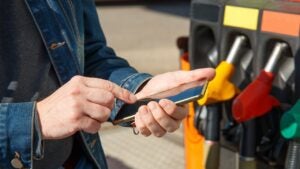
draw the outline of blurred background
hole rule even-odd
[[[156,74],[179,69],[179,51],[176,45],[176,39],[180,36],[187,36],[189,33],[189,16],[190,2],[185,0],[159,1],[133,1],[97,0],[97,9],[102,27],[107,39],[108,45],[115,49],[116,53],[120,56],[127,59],[129,63],[141,72],[147,72],[152,74]],[[100,133],[102,142],[108,161],[109,169],[184,169],[184,153],[182,129],[174,133],[165,136],[161,138],[156,138],[152,136],[146,138],[139,135],[134,135],[131,128],[115,127],[108,123],[102,126]]]
[[[114,48],[118,55],[127,59],[130,63],[132,65],[140,71],[155,74],[172,70],[177,70],[179,67],[178,59],[179,53],[176,44],[176,39],[180,36],[189,34],[189,10],[190,2],[185,0],[159,1],[115,1],[105,1],[101,0],[97,3],[98,9],[99,17],[108,42],[108,45]]]

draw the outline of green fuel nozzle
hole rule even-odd
[[[280,126],[281,133],[283,137],[287,139],[300,138],[300,101],[299,99],[296,103],[288,112],[284,113],[281,119]]]

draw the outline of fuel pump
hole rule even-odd
[[[256,148],[255,131],[256,133],[255,124],[255,120],[254,118],[262,115],[268,112],[275,106],[279,106],[279,101],[272,96],[270,94],[272,87],[272,83],[275,76],[275,69],[284,51],[287,47],[287,44],[283,42],[277,42],[265,67],[261,72],[257,78],[249,85],[245,89],[240,95],[236,97],[233,103],[232,109],[234,118],[239,122],[245,122],[242,124],[243,128],[243,132],[240,147],[240,155],[239,168],[241,169],[256,168],[255,153]]]
[[[242,47],[246,42],[247,38],[243,35],[238,35],[235,39],[227,57],[226,61],[222,61],[216,68],[216,75],[214,79],[209,83],[207,90],[203,98],[197,101],[201,105],[205,105],[207,112],[206,125],[204,134],[205,136],[205,156],[204,160],[206,169],[218,169],[219,167],[220,145],[219,146],[220,136],[221,107],[220,102],[227,101],[231,99],[239,93],[238,89],[230,80],[234,72],[234,64],[238,61],[239,52]]]

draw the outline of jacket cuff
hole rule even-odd
[[[152,78],[152,75],[144,73],[137,73],[130,76],[124,80],[122,82],[121,87],[126,89],[132,92],[132,93],[136,93],[141,86],[151,78]],[[120,109],[123,107],[124,103],[122,100],[118,99],[116,99],[115,102],[114,107],[111,114],[110,120],[114,120],[120,114],[122,114],[122,116],[127,116],[135,114],[137,112],[120,112]]]
[[[33,121],[34,104],[33,102],[29,102],[27,103],[13,103],[5,104],[1,105],[2,108],[6,107],[6,112],[7,114],[6,119],[7,123],[6,128],[7,133],[6,134],[7,140],[9,140],[9,142],[7,142],[8,158],[9,159],[13,159],[16,152],[20,155],[20,159],[25,169],[26,168],[30,168],[32,159],[31,158],[32,135]]]

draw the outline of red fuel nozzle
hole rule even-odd
[[[275,76],[273,72],[281,56],[283,50],[287,47],[286,43],[278,42],[276,45],[266,66],[261,72],[258,77],[243,90],[240,95],[236,97],[233,103],[232,109],[235,120],[239,122],[243,122],[259,116],[261,116],[270,111],[274,106],[279,106],[280,102],[274,97],[270,95],[271,90],[273,81]]]
[[[262,115],[271,110],[273,106],[277,106],[280,104],[279,101],[269,94],[272,88],[272,84],[274,77],[273,73],[270,73],[263,70],[257,78],[234,100],[232,109],[234,118],[239,122],[243,122]]]

